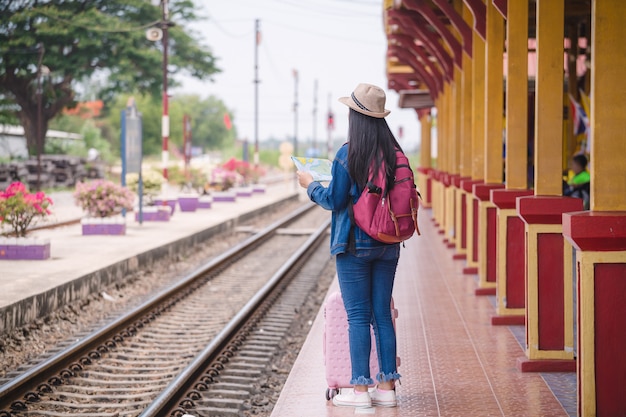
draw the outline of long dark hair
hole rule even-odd
[[[350,108],[348,135],[349,146],[348,155],[348,170],[351,177],[357,184],[359,189],[363,189],[372,176],[379,172],[383,159],[386,172],[388,190],[393,187],[396,164],[396,149],[402,150],[384,118],[376,118],[364,115]],[[370,174],[370,167],[374,168]]]

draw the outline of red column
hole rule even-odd
[[[578,399],[579,415],[616,416],[626,416],[626,402],[624,398],[626,383],[626,356],[623,351],[626,344],[626,304],[624,300],[626,293],[626,212],[581,212],[563,214],[563,235],[576,247],[576,258],[578,301],[577,307],[578,327]]]
[[[478,287],[476,290],[476,295],[495,295],[496,291],[496,253],[497,241],[496,234],[497,226],[496,207],[490,200],[490,191],[505,188],[504,184],[490,183],[492,184],[474,184],[473,191],[478,204],[477,240],[478,246]]]
[[[474,197],[473,189],[474,185],[483,183],[483,180],[468,180],[464,181],[461,181],[461,187],[464,193],[463,200],[465,202],[466,218],[465,224],[466,226],[466,244],[467,248],[466,255],[466,266],[463,270],[463,274],[472,275],[478,273],[478,237],[477,233],[478,223],[478,202]]]
[[[466,194],[462,187],[462,182],[471,180],[471,177],[464,177],[459,175],[454,178],[453,184],[456,189],[455,199],[456,197],[455,205],[456,209],[455,218],[455,231],[456,235],[455,248],[456,250],[453,259],[458,260],[464,260],[467,256],[467,223],[466,219],[467,213],[467,209]]]
[[[421,202],[424,208],[430,208],[432,203],[432,178],[431,176],[432,168],[428,168],[418,167],[416,170],[417,174],[420,178],[419,183],[420,181],[421,186],[419,189],[421,196]]]
[[[517,213],[525,222],[526,248],[526,357],[518,359],[518,367],[523,372],[548,372],[552,371],[571,372],[575,371],[576,363],[574,359],[573,320],[572,247],[563,238],[562,214],[582,210],[582,199],[554,196],[529,196],[517,198]]]
[[[491,191],[491,201],[497,208],[498,216],[496,255],[497,260],[496,281],[496,315],[492,317],[492,325],[504,325],[525,324],[525,275],[526,261],[525,230],[523,220],[516,214],[516,197],[534,195],[532,190],[497,189]]]

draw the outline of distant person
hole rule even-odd
[[[589,210],[590,192],[590,175],[587,169],[588,162],[587,157],[583,154],[577,154],[572,159],[570,163],[570,168],[572,172],[572,176],[571,177],[564,186],[564,195],[583,199],[583,203],[585,210]]]
[[[393,287],[400,250],[399,244],[386,244],[373,239],[351,221],[351,206],[357,201],[369,178],[371,166],[377,172],[383,160],[388,172],[395,172],[396,150],[401,148],[384,118],[390,113],[385,108],[386,95],[381,88],[367,84],[359,84],[350,97],[343,97],[338,100],[349,107],[348,142],[337,151],[331,168],[332,178],[327,188],[313,180],[310,173],[297,171],[299,184],[306,189],[310,199],[325,209],[332,211],[331,232],[331,255],[336,255],[336,266],[340,288],[348,319],[348,332],[351,367],[351,381],[354,390],[333,396],[333,405],[347,407],[396,406],[395,381],[400,378],[396,362],[396,336],[390,308]],[[371,347],[370,323],[373,327],[378,351],[378,373],[371,376],[369,362]],[[373,376],[379,381],[377,387],[370,393],[367,386],[374,383]]]

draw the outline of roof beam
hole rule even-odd
[[[433,33],[425,29],[423,23],[423,18],[416,12],[408,10],[389,10],[388,15],[390,19],[394,19],[403,30],[407,34],[423,42],[429,53],[435,57],[443,70],[446,80],[452,81],[453,77],[453,68],[451,56],[447,53],[438,39]]]
[[[443,40],[448,45],[454,56],[454,62],[457,67],[462,68],[462,53],[461,46],[459,42],[450,31],[448,28],[427,4],[421,1],[413,0],[403,0],[402,4],[406,7],[419,13],[439,34]]]
[[[486,6],[483,0],[463,0],[465,4],[470,10],[474,18],[474,29],[479,36],[486,42]]]
[[[389,36],[389,40],[394,44],[409,49],[412,54],[419,58],[421,62],[419,62],[420,66],[425,67],[428,72],[432,77],[436,85],[437,93],[443,91],[444,76],[437,65],[431,61],[430,57],[422,47],[418,46],[409,35],[394,34]]]
[[[470,58],[472,56],[472,30],[469,26],[450,4],[445,0],[432,0],[435,5],[447,16],[463,40],[463,48]]]

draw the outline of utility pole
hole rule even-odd
[[[313,114],[313,120],[312,143],[312,147],[314,155],[312,156],[317,156],[316,139],[316,135],[317,135],[316,131],[317,117],[317,96],[318,86],[318,82],[317,78],[314,82],[314,91]]]
[[[42,61],[45,49],[41,41],[38,45],[38,51],[39,53],[37,69],[37,88],[36,92],[37,98],[37,123],[36,132],[37,168],[37,191],[41,191],[41,156],[43,149],[42,142],[43,144],[42,135],[42,85],[41,81],[42,73]]]
[[[298,144],[297,138],[298,132],[298,71],[295,69],[293,69],[294,83],[294,103],[293,107],[294,113],[294,136],[293,140],[294,144],[294,155],[298,155],[298,148],[297,144]]]
[[[168,28],[170,24],[169,19],[168,0],[161,0],[163,19],[161,23],[161,28],[163,32],[162,44],[163,48],[163,80],[162,103],[163,107],[162,116],[162,153],[163,175],[165,180],[164,185],[164,194],[167,194],[168,172],[168,162],[169,158],[168,143],[170,131],[170,126],[168,104],[168,78],[167,74],[168,60]]]
[[[191,119],[188,114],[183,114],[183,145],[184,167],[184,173],[186,182],[189,183],[190,181],[189,165],[192,154],[192,142]]]
[[[258,48],[260,44],[261,40],[260,23],[259,19],[255,19],[255,43],[254,66],[254,70],[255,76],[254,81],[255,89],[254,132],[254,139],[255,143],[254,148],[254,164],[255,168],[258,167],[259,161],[259,155],[258,132],[258,88],[260,81],[258,77]]]
[[[334,115],[331,109],[331,92],[328,95],[328,109],[327,132],[327,158],[333,161],[332,148],[332,142],[331,133],[334,128]]]

